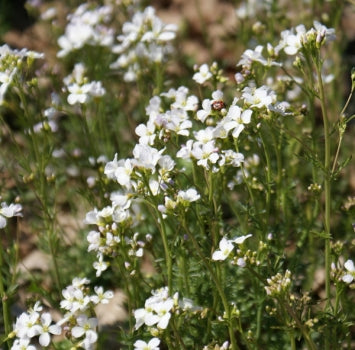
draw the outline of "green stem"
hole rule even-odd
[[[266,161],[266,180],[267,184],[266,199],[266,208],[265,221],[263,226],[265,231],[266,233],[268,229],[268,218],[270,218],[271,195],[271,185],[272,181],[271,166],[270,156],[267,147],[265,143],[264,138],[260,132],[261,140],[262,144]],[[272,133],[272,130],[269,131]]]
[[[245,173],[244,166],[242,162],[241,167],[243,180],[246,185],[248,191],[252,204],[252,205],[257,211],[256,203],[255,199],[247,177]],[[234,144],[236,152],[239,152],[238,144],[237,143],[237,139],[234,139]]]
[[[297,326],[301,332],[310,350],[317,350],[317,348],[310,336],[309,333],[306,328],[296,314],[292,308],[287,302],[287,300],[284,304],[281,300],[279,300],[282,305],[284,306],[287,312],[294,320]]]
[[[173,291],[172,288],[172,259],[168,243],[166,228],[165,221],[161,213],[157,208],[157,203],[153,203],[152,206],[154,209],[157,215],[158,219],[156,220],[163,244],[164,250],[167,269],[168,287],[168,292],[170,296]],[[150,198],[155,198],[150,188],[149,183],[147,180],[146,176],[143,176],[143,180],[147,189],[148,189],[150,196]],[[149,201],[147,201],[150,205]]]
[[[291,349],[292,350],[296,350],[296,344],[295,339],[294,332],[290,332]]]
[[[45,173],[46,162],[39,145],[35,132],[33,128],[34,122],[31,118],[27,105],[27,101],[21,84],[19,84],[19,96],[23,109],[25,120],[29,125],[30,133],[29,133],[33,154],[34,152],[34,161],[38,169],[38,181],[35,181],[36,185],[37,196],[41,205],[42,209],[45,214],[44,217],[49,248],[54,269],[54,277],[58,293],[61,293],[62,288],[61,287],[60,277],[58,265],[56,257],[56,250],[53,244],[56,240],[56,234],[53,227],[54,217],[49,211],[47,181]],[[24,157],[27,162],[31,161]],[[29,164],[29,169],[31,168],[31,164]]]
[[[331,273],[330,238],[331,240],[330,225],[331,197],[331,190],[330,165],[331,167],[330,158],[330,138],[329,121],[325,101],[325,95],[324,88],[322,80],[321,71],[321,63],[319,57],[316,66],[319,87],[320,99],[323,120],[324,134],[325,143],[324,148],[324,189],[325,199],[324,208],[324,212],[325,242],[325,278],[326,300],[327,298],[326,306],[328,309],[331,305],[330,274]]]
[[[179,344],[180,344],[180,349],[182,349],[187,350],[187,349],[184,343],[182,338],[181,338],[180,334],[177,329],[175,323],[174,318],[171,323],[175,339],[177,339]]]
[[[339,155],[342,142],[345,129],[341,130],[341,125],[339,125],[339,137],[338,144],[335,157],[334,158],[333,164],[331,172],[333,174],[335,170],[337,162]],[[340,114],[340,118],[344,117],[344,113],[348,106],[352,97],[354,91],[355,85],[353,84],[351,91],[345,104]]]
[[[164,78],[163,80],[164,75],[163,72],[163,67],[160,62],[156,62],[155,65],[155,87],[153,93],[155,95],[159,95],[162,91]]]
[[[220,281],[202,251],[197,241],[194,236],[189,229],[185,221],[185,217],[183,220],[182,225],[187,233],[192,242],[195,249],[206,269],[208,270],[218,292],[222,302],[225,312],[225,316],[228,323],[228,327],[229,335],[232,347],[232,350],[239,350],[239,348],[235,337],[233,324],[231,312],[228,302]]]
[[[4,263],[3,256],[3,247],[0,247],[0,294],[2,306],[3,319],[5,331],[5,335],[9,335],[11,331],[11,322],[9,306],[8,297],[5,290],[5,285],[4,287],[2,272],[4,267],[3,264]],[[11,345],[9,339],[6,340],[8,348],[10,349]]]
[[[263,304],[265,304],[262,301],[258,307],[257,314],[257,321],[256,338],[258,342],[260,337],[261,332],[262,314],[264,306]]]

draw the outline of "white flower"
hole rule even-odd
[[[204,99],[202,103],[202,109],[197,111],[197,120],[198,118],[201,122],[205,122],[206,118],[211,114],[212,108],[211,106],[212,102],[210,99]]]
[[[276,102],[276,95],[274,91],[273,91],[268,87],[264,85],[258,88],[252,87],[245,87],[243,90],[242,96],[244,99],[245,103],[246,103],[252,107],[258,108],[267,107],[271,104],[275,102]]]
[[[352,283],[355,277],[355,269],[354,262],[350,259],[345,262],[344,266],[348,272],[346,273],[342,276],[342,279],[344,282],[349,284]]]
[[[109,178],[113,178],[114,179],[122,186],[129,188],[131,187],[131,175],[133,171],[133,165],[131,160],[129,159],[123,159],[119,161],[117,161],[117,155],[116,153],[114,160],[106,164],[104,172]]]
[[[103,304],[107,304],[109,303],[109,299],[112,299],[113,297],[113,292],[111,291],[106,291],[105,293],[103,287],[100,286],[100,287],[95,286],[94,289],[96,295],[91,296],[91,301],[95,304],[99,304],[99,303]]]
[[[97,251],[100,247],[100,238],[101,236],[99,232],[95,231],[90,231],[87,236],[87,240],[89,243],[88,251]]]
[[[68,86],[73,83],[76,83],[80,85],[84,84],[85,80],[85,76],[86,70],[85,66],[83,63],[79,62],[80,63],[76,63],[74,67],[72,72],[67,76],[63,79],[63,81],[66,86]]]
[[[162,154],[163,150],[159,151],[158,150],[147,145],[144,145],[138,144],[134,147],[133,152],[134,158],[134,165],[147,169],[150,169],[153,173],[155,169],[155,167],[161,157],[161,152]]]
[[[102,272],[106,270],[108,267],[108,262],[107,264],[104,260],[103,262],[103,254],[98,254],[98,261],[94,262],[93,265],[93,266],[96,271],[96,275],[97,277],[101,276]]]
[[[171,53],[173,49],[169,42],[175,38],[175,33],[177,29],[176,25],[170,24],[166,25],[155,15],[155,11],[153,7],[149,6],[142,12],[135,12],[130,22],[123,23],[122,34],[117,37],[120,43],[112,48],[112,51],[120,55],[116,61],[110,65],[110,68],[121,68],[125,70],[124,77],[124,81],[132,81],[136,80],[137,75],[142,73],[147,68],[140,62],[144,62],[144,65],[151,62],[162,62],[167,54]]]
[[[252,236],[253,235],[250,234],[246,235],[237,237],[232,240],[235,244],[241,244],[248,238]]]
[[[257,62],[263,65],[264,66],[280,66],[282,65],[270,59],[265,59],[262,54],[263,48],[264,48],[261,44],[254,49],[255,50],[247,49],[242,55],[242,59],[238,62],[237,66],[242,66],[246,68],[251,68],[252,62]],[[269,50],[271,48],[269,44],[268,46]]]
[[[185,203],[188,202],[188,203],[199,200],[200,198],[200,194],[193,188],[191,188],[186,191],[184,191],[180,190],[177,195],[177,202]]]
[[[22,339],[17,339],[15,340],[13,346],[12,344],[11,350],[36,350],[36,348],[34,345],[30,344],[30,339],[26,338],[20,338]]]
[[[41,346],[46,347],[49,345],[50,341],[50,334],[56,335],[60,335],[61,333],[61,327],[55,324],[51,325],[52,321],[51,315],[48,313],[43,313],[40,320],[41,322],[41,328],[39,331],[40,336],[39,337],[39,342]]]
[[[202,129],[196,132],[194,132],[195,139],[201,143],[203,144],[207,144],[208,143],[214,139],[214,129],[211,127],[207,127],[206,129]]]
[[[8,205],[4,202],[1,203],[0,214],[0,229],[5,227],[7,223],[7,222],[6,218],[10,218],[16,216],[22,216],[21,212],[22,208],[23,207],[19,204],[12,204]]]
[[[234,138],[238,138],[240,134],[244,129],[244,124],[249,124],[251,120],[252,111],[253,110],[247,109],[243,111],[242,110],[239,106],[233,105],[229,108],[229,110],[225,118],[221,121],[220,125],[224,128],[227,133],[231,130],[233,130],[232,135]]]
[[[102,86],[102,82],[100,81],[93,81],[88,84],[90,87],[89,92],[91,96],[96,98],[101,97],[106,93],[106,91],[104,87]]]
[[[212,77],[212,73],[209,70],[209,68],[207,64],[204,64],[200,66],[199,71],[194,74],[193,77],[193,81],[194,79],[197,83],[202,84],[206,81],[210,79]]]
[[[112,206],[107,206],[103,208],[103,209],[98,212],[98,216],[104,219],[109,218],[112,216],[114,209]]]
[[[239,167],[244,160],[244,155],[241,153],[234,152],[234,151],[229,149],[227,150],[222,151],[223,155],[223,162],[219,161],[219,165],[221,166],[225,164],[230,165],[231,165],[234,167]]]
[[[326,39],[328,41],[332,41],[336,39],[335,30],[334,28],[328,28],[317,21],[314,21],[313,24],[317,34],[317,41],[321,41],[324,39]]]
[[[157,304],[152,305],[152,307],[154,311],[157,315],[158,316],[157,321],[157,327],[161,329],[166,329],[168,325],[171,315],[170,310],[174,307],[174,303],[173,299],[169,298],[170,299],[161,302],[155,303]]]
[[[29,314],[24,312],[16,319],[16,324],[15,322],[14,330],[18,338],[31,338],[39,334],[40,332],[41,327],[38,325],[38,321],[40,316],[38,312],[33,311]]]
[[[277,49],[282,48],[283,48],[286,54],[289,55],[294,55],[301,49],[302,45],[302,41],[306,33],[305,25],[301,24],[302,25],[298,25],[295,29],[293,28],[290,30],[286,30],[282,32],[281,33],[281,39],[280,43],[277,47]],[[294,30],[296,30],[296,34],[295,32]]]
[[[213,253],[212,258],[212,260],[217,261],[221,261],[226,259],[232,251],[234,247],[232,243],[232,241],[228,240],[224,237],[223,237],[219,244],[219,250],[217,250]]]
[[[155,132],[155,123],[148,121],[147,124],[140,124],[136,127],[135,132],[139,137],[140,135],[139,142],[141,144],[153,146],[155,138],[156,137]]]
[[[188,136],[189,136],[189,131],[186,129],[190,129],[192,127],[192,123],[188,118],[187,112],[183,109],[178,109],[180,110],[175,110],[171,111],[171,117],[170,121],[166,124],[166,129],[174,132],[179,135]]]
[[[176,156],[179,158],[187,159],[191,157],[192,155],[192,148],[194,143],[193,140],[188,140],[186,143],[186,145],[182,145],[180,150],[177,152]]]
[[[5,94],[8,88],[13,80],[15,75],[17,72],[17,68],[13,68],[11,72],[6,71],[4,72],[0,72],[0,107],[3,103]]]
[[[178,89],[175,93],[175,102],[170,106],[175,109],[182,109],[186,111],[194,111],[197,109],[198,103],[198,99],[195,95],[188,96],[188,90],[186,87],[182,86],[178,88]]]
[[[110,199],[114,207],[118,207],[122,209],[128,209],[131,205],[131,200],[127,194],[124,194],[118,191],[114,192],[112,192],[110,196]]]
[[[95,209],[87,213],[84,222],[87,224],[99,225],[100,223],[100,219],[98,213],[98,211],[95,207]]]
[[[135,328],[136,330],[142,326],[144,324],[149,325],[147,326],[153,325],[158,322],[159,319],[158,316],[153,314],[153,310],[149,307],[150,308],[144,307],[146,308],[141,308],[134,311],[134,316],[136,320]]]
[[[196,142],[193,144],[193,148],[191,152],[194,158],[198,160],[196,164],[202,166],[208,170],[210,168],[210,164],[209,163],[215,164],[218,160],[219,158],[218,149],[215,145],[215,143],[213,139],[212,141],[208,142],[205,144],[199,143],[201,142]]]
[[[90,303],[90,298],[87,294],[86,296],[81,289],[75,289],[73,292],[73,296],[74,298],[71,309],[69,310],[73,313],[79,310],[81,311],[85,311],[88,307]]]
[[[292,112],[287,112],[287,109],[290,108],[290,104],[289,103],[284,101],[285,102],[276,102],[273,106],[271,103],[268,107],[268,109],[272,112],[274,112],[283,116],[293,115],[292,114]]]
[[[68,104],[73,105],[77,103],[83,104],[88,102],[90,97],[91,84],[78,85],[77,83],[73,83],[68,86],[68,88],[69,94],[67,98]]]
[[[150,326],[157,325],[158,328],[162,329],[166,329],[170,320],[171,316],[170,312],[174,305],[175,304],[174,299],[170,298],[167,293],[168,291],[166,287],[157,290],[152,292],[153,296],[147,299],[145,303],[145,307],[134,311],[134,315],[136,320],[135,330],[139,328],[144,324],[150,327]]]
[[[146,342],[141,340],[137,340],[134,344],[134,350],[159,350],[160,339],[156,338],[152,338],[147,344]]]
[[[69,15],[68,18],[70,21],[66,27],[65,32],[58,40],[58,44],[61,49],[57,54],[58,57],[63,57],[72,51],[81,48],[85,45],[111,46],[114,38],[112,29],[108,28],[103,24],[111,18],[112,8],[109,6],[103,6],[91,10],[88,8],[88,4],[81,4],[74,13]]]
[[[73,337],[78,338],[82,337],[84,334],[87,341],[88,339],[89,344],[94,344],[97,340],[98,336],[95,330],[98,324],[98,322],[97,318],[89,318],[85,315],[79,315],[77,318],[77,326],[73,327],[71,331]]]

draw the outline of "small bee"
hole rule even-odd
[[[217,101],[213,101],[211,104],[212,109],[218,111],[223,110],[221,109],[225,108],[225,103],[221,100],[215,100]]]

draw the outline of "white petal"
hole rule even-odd
[[[153,347],[157,347],[160,343],[160,339],[156,338],[152,338],[149,342],[148,345],[153,348]]]
[[[214,252],[212,256],[212,260],[219,261],[225,260],[226,258],[226,256],[221,252],[223,251],[218,250]]]
[[[237,244],[241,244],[248,238],[252,236],[253,235],[249,234],[247,235],[238,237],[233,240],[234,243]]]
[[[351,272],[355,271],[354,262],[351,260],[347,260],[344,265],[345,268],[350,272]]]
[[[7,222],[5,218],[1,215],[0,216],[0,229],[5,227]]]
[[[50,337],[48,333],[45,333],[41,334],[39,338],[39,342],[41,346],[46,347],[49,345],[50,341]]]
[[[77,327],[73,327],[71,332],[74,337],[77,338],[81,337],[85,332],[83,328],[81,327],[75,326]]]
[[[170,313],[166,313],[160,320],[158,324],[157,323],[158,328],[165,329],[167,328],[171,315]]]
[[[353,280],[354,279],[352,275],[348,274],[347,274],[343,276],[342,279],[345,283],[351,283]]]

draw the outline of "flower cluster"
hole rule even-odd
[[[278,46],[278,49],[283,49],[287,55],[294,55],[298,53],[302,48],[306,48],[309,46],[319,47],[325,43],[331,41],[335,39],[335,30],[332,28],[328,28],[316,21],[314,21],[314,27],[307,31],[303,24],[299,25],[295,28],[281,32],[281,40]]]
[[[86,279],[74,278],[71,285],[67,286],[62,292],[64,298],[60,303],[60,307],[66,312],[64,318],[53,324],[51,313],[43,312],[43,308],[38,301],[31,310],[27,312],[22,313],[17,319],[14,325],[13,331],[8,337],[16,337],[11,350],[19,350],[26,349],[33,350],[37,348],[30,343],[37,337],[39,344],[43,347],[48,347],[51,343],[51,335],[59,335],[63,332],[70,334],[73,342],[79,347],[89,350],[93,349],[98,337],[97,332],[98,321],[96,317],[92,317],[92,311],[97,304],[107,304],[114,294],[110,291],[104,291],[102,287],[94,287],[95,294],[89,296],[87,285],[90,281]]]
[[[278,297],[287,293],[289,290],[291,286],[291,272],[287,269],[284,275],[280,273],[279,273],[272,277],[267,279],[267,280],[268,285],[264,287],[268,296],[269,295],[273,297]]]
[[[167,328],[171,317],[173,313],[176,313],[190,311],[197,311],[201,309],[193,305],[192,300],[185,298],[179,299],[179,294],[175,293],[172,298],[168,295],[168,287],[164,287],[157,290],[152,291],[152,296],[146,300],[144,308],[141,308],[134,311],[134,316],[136,320],[135,328],[136,330],[145,325],[151,328],[151,332],[155,333],[154,329],[163,330]]]
[[[125,69],[124,80],[128,82],[136,80],[138,74],[141,74],[147,64],[152,63],[160,63],[164,61],[167,54],[172,53],[172,47],[168,43],[175,38],[177,27],[173,24],[164,24],[159,17],[156,16],[154,8],[149,6],[143,12],[135,12],[130,22],[123,23],[122,34],[117,37],[119,44],[112,47],[112,51],[119,56],[115,62],[111,64],[111,69]]]
[[[22,62],[25,57],[29,63],[34,59],[43,58],[44,54],[24,49],[21,50],[11,49],[7,44],[0,46],[0,106],[4,104],[4,100],[5,94],[11,84],[21,68]]]
[[[68,95],[67,100],[70,105],[74,105],[78,103],[84,104],[91,100],[92,98],[96,99],[102,97],[106,92],[100,81],[88,81],[88,79],[85,75],[85,66],[81,63],[77,63],[74,67],[73,72],[64,79],[64,83],[69,94]]]
[[[37,348],[29,343],[34,340],[37,336],[39,344],[43,347],[49,347],[51,340],[51,335],[59,335],[62,331],[60,325],[52,323],[52,317],[50,313],[46,312],[42,312],[43,308],[38,301],[31,310],[23,313],[17,318],[11,336],[17,336],[10,350],[17,350],[26,349],[33,350]]]
[[[69,22],[66,27],[65,34],[59,37],[58,44],[61,49],[57,54],[58,57],[63,57],[76,50],[81,49],[84,45],[99,46],[111,46],[114,41],[114,34],[113,30],[105,25],[111,20],[112,8],[110,5],[98,7],[91,9],[89,3],[85,3],[80,5],[73,14],[68,15]]]

